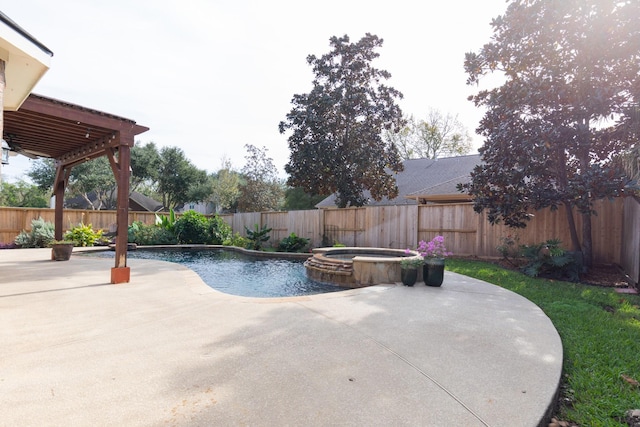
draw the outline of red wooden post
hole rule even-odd
[[[134,135],[119,134],[120,144],[118,150],[118,160],[117,167],[118,171],[116,179],[118,189],[117,198],[117,216],[116,220],[117,228],[115,244],[115,266],[111,271],[111,283],[115,284],[122,283],[128,283],[130,280],[130,269],[127,264],[128,224],[129,197],[130,155],[130,147],[133,143]]]

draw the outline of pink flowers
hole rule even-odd
[[[447,252],[446,248],[444,244],[444,236],[438,235],[428,242],[421,240],[418,245],[417,250],[423,258],[444,258],[448,256],[452,255],[452,252]]]

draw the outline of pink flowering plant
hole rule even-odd
[[[418,245],[417,250],[423,258],[444,258],[452,255],[452,252],[448,252],[444,244],[444,236],[438,235],[428,242],[421,240]]]

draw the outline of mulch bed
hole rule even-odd
[[[637,291],[633,286],[629,278],[619,266],[615,265],[597,265],[590,267],[587,273],[581,275],[579,282],[585,284],[589,285],[615,288],[621,292],[634,293]],[[503,259],[490,261],[506,269],[514,270],[518,270],[518,265]]]

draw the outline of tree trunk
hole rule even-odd
[[[563,203],[565,207],[568,225],[571,238],[573,251],[578,252],[582,250],[573,214],[573,205],[568,201],[564,199]],[[557,147],[557,158],[558,162],[557,167],[557,172],[558,182],[562,190],[566,192],[567,184],[566,157],[564,145],[560,144]]]
[[[581,245],[578,236],[577,229],[573,215],[572,205],[566,201],[562,203],[564,203],[567,219],[570,235],[571,237],[572,249],[577,252],[582,251]]]
[[[582,226],[582,246],[583,258],[584,266],[588,268],[592,266],[593,262],[592,239],[592,232],[591,213],[582,214],[583,221]]]
[[[585,268],[591,267],[593,263],[592,244],[592,233],[591,216],[592,204],[591,193],[590,192],[581,196],[582,200],[580,210],[585,213],[582,214],[583,221],[582,224],[582,243],[583,260]],[[591,136],[589,126],[590,122],[588,116],[584,116],[579,123],[579,143],[578,158],[582,174],[589,170],[589,151]]]

